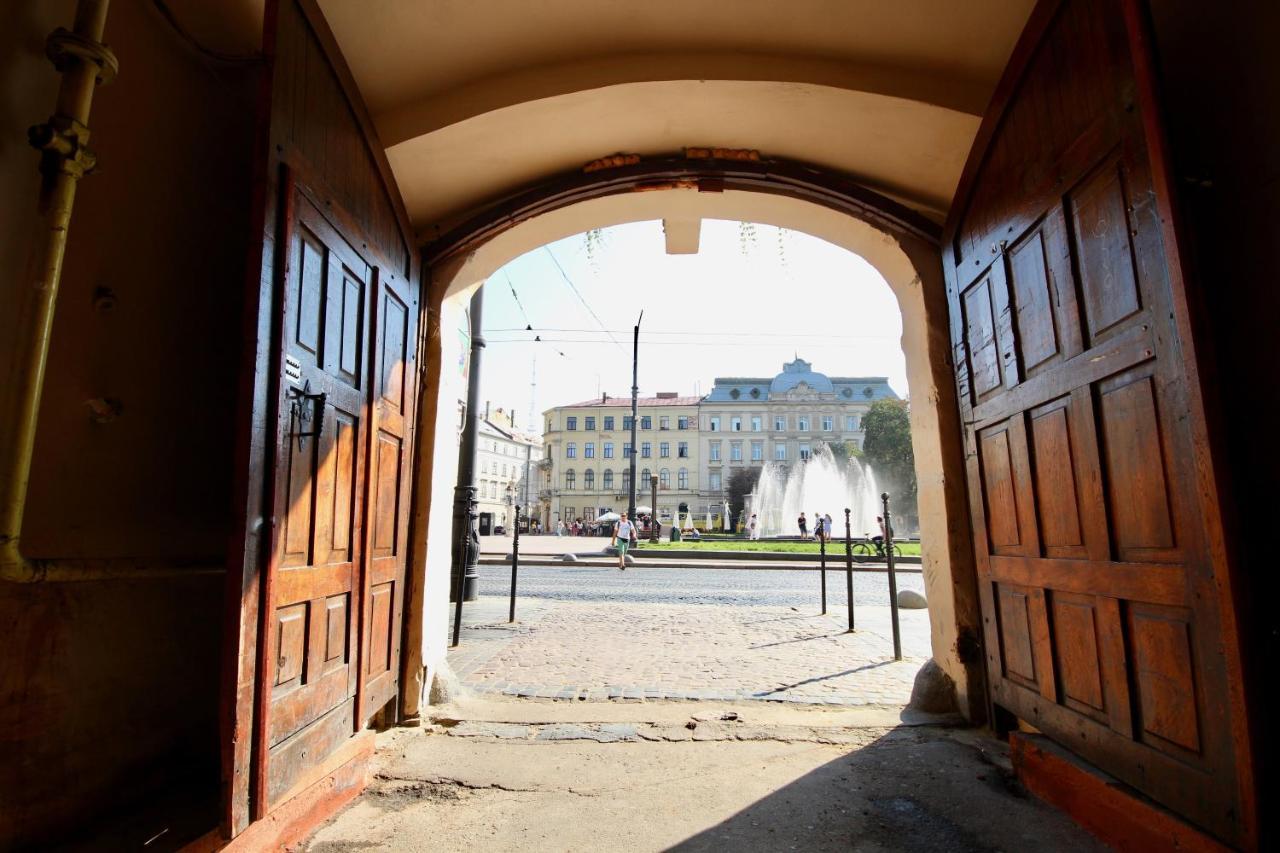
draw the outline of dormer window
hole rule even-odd
[[[737,388],[735,388],[730,391],[730,396],[735,400],[740,398],[741,394],[740,390]]]
[[[750,392],[752,398],[758,399],[761,393],[759,387],[753,387]]]

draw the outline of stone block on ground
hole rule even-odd
[[[908,709],[934,714],[949,713],[956,710],[955,687],[953,680],[942,669],[935,660],[930,659],[917,673],[908,705]]]
[[[897,592],[897,603],[899,608],[904,609],[927,609],[927,599],[917,591],[906,589]]]
[[[456,701],[467,695],[467,690],[447,662],[443,660],[436,665],[429,693],[429,705],[441,705]]]

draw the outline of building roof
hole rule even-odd
[[[751,403],[780,398],[802,385],[822,398],[838,402],[868,402],[883,399],[899,399],[888,383],[887,377],[879,376],[855,377],[831,377],[813,370],[811,363],[797,357],[794,361],[784,364],[782,372],[771,378],[751,377],[717,377],[713,389],[703,400],[710,403]]]
[[[696,396],[657,396],[637,398],[637,407],[696,406],[703,398]],[[603,400],[594,398],[581,402],[554,407],[555,409],[605,407],[630,407],[631,403],[630,397],[607,397]]]

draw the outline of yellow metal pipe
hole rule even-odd
[[[93,166],[93,156],[87,149],[89,112],[96,84],[110,80],[116,69],[116,58],[102,43],[109,0],[79,0],[73,31],[57,30],[49,37],[48,54],[62,75],[56,110],[49,122],[30,130],[31,143],[41,150],[42,185],[39,210],[43,220],[29,263],[27,286],[21,291],[14,365],[15,397],[7,432],[9,439],[0,449],[0,579],[17,582],[34,582],[46,579],[51,565],[26,559],[20,551],[20,538],[58,288],[78,180]]]

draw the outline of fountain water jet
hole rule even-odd
[[[750,507],[747,511],[757,513],[761,536],[796,536],[799,532],[796,521],[802,511],[809,517],[809,532],[815,529],[811,513],[831,514],[833,520],[832,535],[837,538],[843,537],[843,512],[846,507],[851,509],[852,535],[857,536],[878,531],[876,520],[879,504],[878,489],[872,470],[853,458],[838,460],[827,445],[819,444],[808,460],[789,465],[776,461],[766,463],[754,490],[749,497]]]

